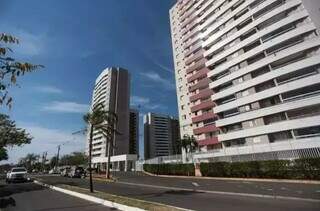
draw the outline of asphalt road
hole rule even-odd
[[[110,208],[87,201],[77,198],[58,192],[48,189],[36,184],[32,183],[19,183],[6,185],[3,181],[0,181],[0,210],[9,211],[51,211],[55,210],[78,211],[108,211],[117,210]]]
[[[113,183],[107,183],[99,181],[94,181],[94,186],[95,190],[102,191],[113,194],[166,204],[183,208],[202,211],[217,211],[226,210],[249,211],[286,211],[310,211],[320,210],[320,201],[310,201],[309,199],[320,199],[319,185],[294,184],[286,183],[271,183],[249,182],[222,181],[212,180],[186,179],[164,178],[145,176],[140,176],[134,174],[130,175],[118,175],[120,181]],[[56,176],[40,178],[43,182],[54,185],[61,184],[65,184],[88,188],[88,180],[80,179],[73,179]],[[273,196],[296,197],[289,199],[267,198],[242,195],[243,194],[253,194]]]

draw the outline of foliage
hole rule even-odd
[[[31,142],[32,138],[24,129],[18,128],[17,127],[14,121],[10,120],[8,115],[0,114],[0,160],[5,160],[8,158],[7,153],[7,147],[20,146],[24,144],[28,144]]]
[[[293,161],[287,160],[277,160],[261,161],[239,162],[227,163],[229,162],[200,163],[201,172],[203,176],[216,177],[232,177],[255,178],[265,178],[288,179],[320,179],[320,158],[310,158],[306,159],[298,159]]]
[[[194,137],[195,136],[184,135],[182,139],[181,140],[181,147],[186,150],[187,153],[194,152],[198,147],[198,143]]]
[[[71,166],[83,165],[87,163],[87,157],[84,153],[80,152],[74,152],[70,154],[62,156],[59,163],[62,165],[73,165]]]
[[[93,143],[92,142],[92,138],[93,130],[95,129],[103,135],[106,139],[108,147],[108,163],[110,163],[111,151],[112,146],[113,148],[112,138],[115,133],[120,134],[116,129],[116,127],[118,119],[117,114],[111,111],[105,111],[103,105],[99,104],[95,107],[94,107],[91,113],[87,113],[83,118],[86,123],[90,125],[90,143]],[[110,178],[110,165],[108,165],[107,168],[107,178]],[[89,162],[89,167],[91,163],[91,144],[90,145]]]
[[[36,154],[32,153],[30,153],[25,156],[26,157],[21,158],[18,164],[19,166],[23,166],[27,168],[28,171],[30,171],[34,169],[35,169],[36,166],[39,166],[39,164],[37,164],[39,160],[40,156]]]
[[[57,158],[57,156],[53,156],[53,158],[52,156],[49,162],[50,167],[52,168],[56,166]]]
[[[154,164],[144,164],[143,169],[144,167],[144,171],[149,172],[153,174],[162,175],[171,175],[190,176],[194,176],[195,174],[194,164],[158,164],[160,165]]]
[[[4,104],[11,107],[13,99],[9,95],[8,90],[11,86],[16,85],[17,79],[20,76],[24,75],[25,73],[29,73],[43,67],[42,65],[34,65],[30,63],[26,62],[21,62],[17,61],[13,58],[8,56],[9,52],[12,52],[11,48],[8,47],[8,45],[15,44],[19,44],[19,40],[12,36],[4,33],[0,33],[0,105]]]

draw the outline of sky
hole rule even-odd
[[[0,0],[0,31],[14,35],[20,40],[20,44],[10,46],[14,52],[10,55],[21,61],[26,61],[36,64],[41,64],[46,67],[38,71],[24,76],[18,79],[18,87],[10,88],[10,94],[15,98],[12,109],[1,107],[0,112],[9,114],[11,119],[15,120],[18,126],[26,129],[33,137],[32,143],[21,147],[14,147],[9,150],[9,162],[15,162],[30,152],[40,154],[47,150],[49,156],[53,156],[57,150],[57,145],[62,144],[61,154],[84,150],[85,140],[83,134],[71,134],[86,127],[81,117],[88,111],[95,79],[105,67],[118,66],[128,69],[131,75],[131,106],[136,107],[140,106],[140,119],[147,112],[157,112],[177,116],[177,107],[169,19],[169,10],[176,0],[97,0],[93,1],[85,0],[48,0],[44,1],[32,0],[27,1],[15,0]],[[140,134],[144,133],[140,128]],[[140,143],[143,141],[140,135]]]

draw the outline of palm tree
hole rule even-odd
[[[28,154],[23,158],[20,159],[19,165],[22,165],[26,167],[29,171],[32,170],[33,167],[36,162],[37,162],[40,157],[40,156],[33,153],[30,153]]]
[[[114,148],[114,144],[112,141],[116,134],[120,134],[117,130],[117,126],[118,118],[117,114],[111,111],[105,111],[104,114],[104,123],[99,125],[97,128],[98,129],[102,132],[103,135],[106,139],[107,143],[108,155],[107,154],[108,158],[107,164],[106,175],[107,179],[110,179],[110,171],[111,153],[113,146]]]
[[[90,192],[93,192],[92,175],[92,144],[93,134],[94,128],[95,128],[103,123],[105,118],[105,112],[101,106],[97,106],[90,112],[84,115],[83,120],[87,123],[90,128],[89,137],[89,157],[88,162],[89,162],[90,188]]]
[[[181,140],[181,148],[185,150],[186,154],[193,152],[197,149],[198,149],[198,143],[194,137],[195,136],[184,135],[182,139]]]

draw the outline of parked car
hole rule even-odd
[[[69,172],[68,173],[68,177],[75,178],[84,178],[86,177],[86,173],[83,167],[80,167],[74,166],[72,167],[71,167]]]
[[[29,179],[27,172],[27,169],[23,167],[14,167],[16,168],[12,168],[8,173],[7,171],[6,180],[7,183],[16,182],[21,182],[30,181],[30,177]]]
[[[70,167],[66,167],[62,169],[61,168],[61,172],[60,175],[66,177],[67,177],[71,168]]]
[[[60,172],[56,169],[51,169],[49,172],[49,174],[60,174]]]

